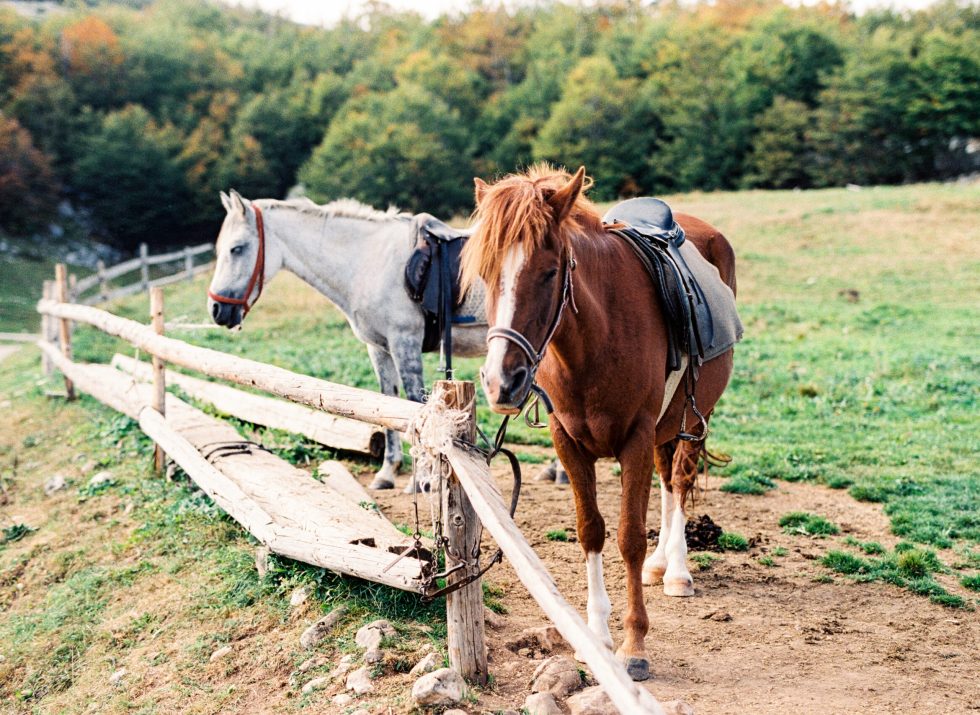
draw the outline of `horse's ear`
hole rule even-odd
[[[243,198],[238,192],[233,189],[230,189],[230,202],[232,207],[230,211],[239,211],[243,216],[247,216],[247,208],[249,204],[248,200]]]
[[[475,197],[476,204],[481,203],[489,187],[489,186],[485,181],[478,177],[474,177]]]
[[[585,176],[585,167],[581,166],[569,182],[563,187],[550,196],[547,200],[554,213],[556,223],[561,223],[569,214],[583,187]]]
[[[233,209],[231,199],[228,194],[223,191],[219,191],[222,204],[226,211],[226,212],[231,213]]]

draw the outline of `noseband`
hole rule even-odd
[[[208,297],[219,303],[243,306],[243,319],[258,300],[263,290],[265,262],[265,236],[263,216],[261,210],[257,204],[251,203],[255,214],[258,239],[258,252],[255,265],[248,284],[242,298],[238,299],[220,295],[209,290]],[[258,285],[258,291],[253,301],[249,302],[252,291]]]
[[[519,347],[529,360],[531,385],[528,395],[535,394],[542,400],[549,415],[553,410],[551,400],[542,388],[536,384],[535,379],[536,373],[557,330],[566,306],[570,301],[576,313],[573,291],[572,273],[576,267],[575,257],[570,255],[568,261],[564,264],[562,294],[561,300],[551,322],[540,349],[536,350],[527,338],[517,330],[507,327],[491,327],[487,333],[487,343],[494,339],[502,339],[510,342]],[[527,403],[526,397],[522,405]]]

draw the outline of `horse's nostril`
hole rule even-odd
[[[214,302],[211,307],[211,311],[213,319],[217,320],[220,312],[220,303]]]

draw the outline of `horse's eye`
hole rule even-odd
[[[546,283],[551,281],[557,274],[558,270],[557,267],[549,270],[545,273],[543,277],[542,282]]]
[[[237,256],[242,254],[245,246],[239,245],[231,248],[230,251],[231,255]]]

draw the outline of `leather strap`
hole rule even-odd
[[[242,298],[233,298],[208,291],[208,297],[220,303],[243,306],[243,319],[258,300],[262,292],[264,283],[265,253],[265,235],[263,213],[257,204],[251,203],[252,208],[255,214],[258,239],[258,251],[255,265],[248,284]],[[258,290],[254,300],[248,301],[257,284]]]

